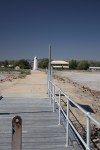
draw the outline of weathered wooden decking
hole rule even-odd
[[[22,120],[22,150],[73,150],[73,148],[72,146],[66,147],[65,142],[66,144],[66,139],[65,130],[63,126],[59,126],[58,123],[58,117],[57,113],[53,113],[52,110],[52,108],[48,99],[41,99],[21,98],[13,98],[7,97],[0,100],[0,150],[11,150],[12,130],[12,119],[17,115],[21,116]]]

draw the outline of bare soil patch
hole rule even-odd
[[[67,72],[60,71],[56,72],[54,72],[54,76],[56,80],[54,81],[58,86],[62,88],[62,90],[66,93],[75,101],[80,104],[84,106],[87,106],[87,109],[91,108],[91,111],[92,115],[96,117],[96,119],[100,120],[100,93],[99,89],[97,88],[100,81],[100,77],[99,79],[100,74],[97,73],[96,75],[99,75],[96,77],[98,77],[97,80],[95,75],[93,72],[93,74],[91,73],[85,75],[86,74],[83,72],[82,74],[82,72],[78,74],[79,73],[73,72],[70,73],[70,71],[66,73]],[[94,85],[95,89],[97,89],[99,90],[94,90],[92,85],[92,89],[90,85],[89,85],[88,81],[91,82],[90,84]],[[85,83],[87,82],[88,83],[88,87]],[[85,81],[85,78],[86,78],[87,81]],[[95,79],[95,80],[92,81],[92,79]],[[77,83],[77,79],[79,79],[78,81]],[[86,76],[84,78],[84,75]],[[71,73],[71,78],[70,76]],[[93,76],[94,74],[94,78]],[[96,85],[95,83],[96,81]]]

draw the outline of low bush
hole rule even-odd
[[[29,69],[21,69],[20,68],[19,73],[20,71],[19,78],[24,78],[28,75],[31,74],[31,70]]]

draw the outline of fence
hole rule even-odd
[[[61,122],[61,113],[63,114],[66,119],[66,146],[70,145],[69,144],[69,126],[71,126],[71,128],[72,128],[74,132],[77,136],[86,149],[86,150],[90,150],[91,148],[90,143],[91,127],[91,121],[95,124],[100,127],[100,122],[99,122],[94,118],[91,116],[90,112],[88,112],[85,110],[78,104],[67,95],[57,86],[50,81],[48,81],[48,95],[50,100],[50,104],[54,105],[53,106],[53,113],[55,110],[55,102],[56,102],[58,107],[59,113],[59,119],[58,123],[60,126]],[[77,130],[76,127],[75,127],[70,119],[70,105],[72,105],[72,104],[77,108],[83,113],[84,113],[84,114],[86,118],[86,141],[85,141]],[[62,107],[61,104],[61,95],[63,95],[66,99],[67,103],[66,114]],[[58,100],[56,96],[56,94],[57,96],[56,91],[58,91]]]

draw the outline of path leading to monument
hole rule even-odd
[[[47,74],[38,70],[36,71],[32,71],[30,76],[29,74],[25,79],[18,79],[11,81],[13,82],[8,81],[1,84],[0,87],[0,95],[4,97],[26,97],[26,98],[28,97],[33,98],[38,97],[39,99],[39,97],[43,98],[47,98],[48,94],[47,96]]]
[[[7,97],[11,97],[34,98],[46,98],[48,97],[47,92],[47,74],[44,72],[37,70],[36,71],[32,71],[30,75],[29,75],[24,79],[15,79],[11,81],[7,81],[2,83],[0,83],[0,96]],[[61,80],[60,78],[56,79],[58,78],[54,79],[53,78],[53,82],[60,87],[66,93],[73,99],[78,103],[84,106],[88,106],[95,112],[91,114],[95,117],[98,119],[96,120],[100,120],[100,105],[99,100],[100,102],[98,95],[94,95],[89,91],[85,89],[84,90],[82,85],[82,88],[79,84],[75,83],[74,82],[67,79],[65,79]],[[79,119],[81,115],[80,114],[75,108],[72,108],[76,110],[73,110],[78,117]],[[85,118],[83,117],[80,119],[84,122]],[[97,92],[96,94],[98,94]]]

